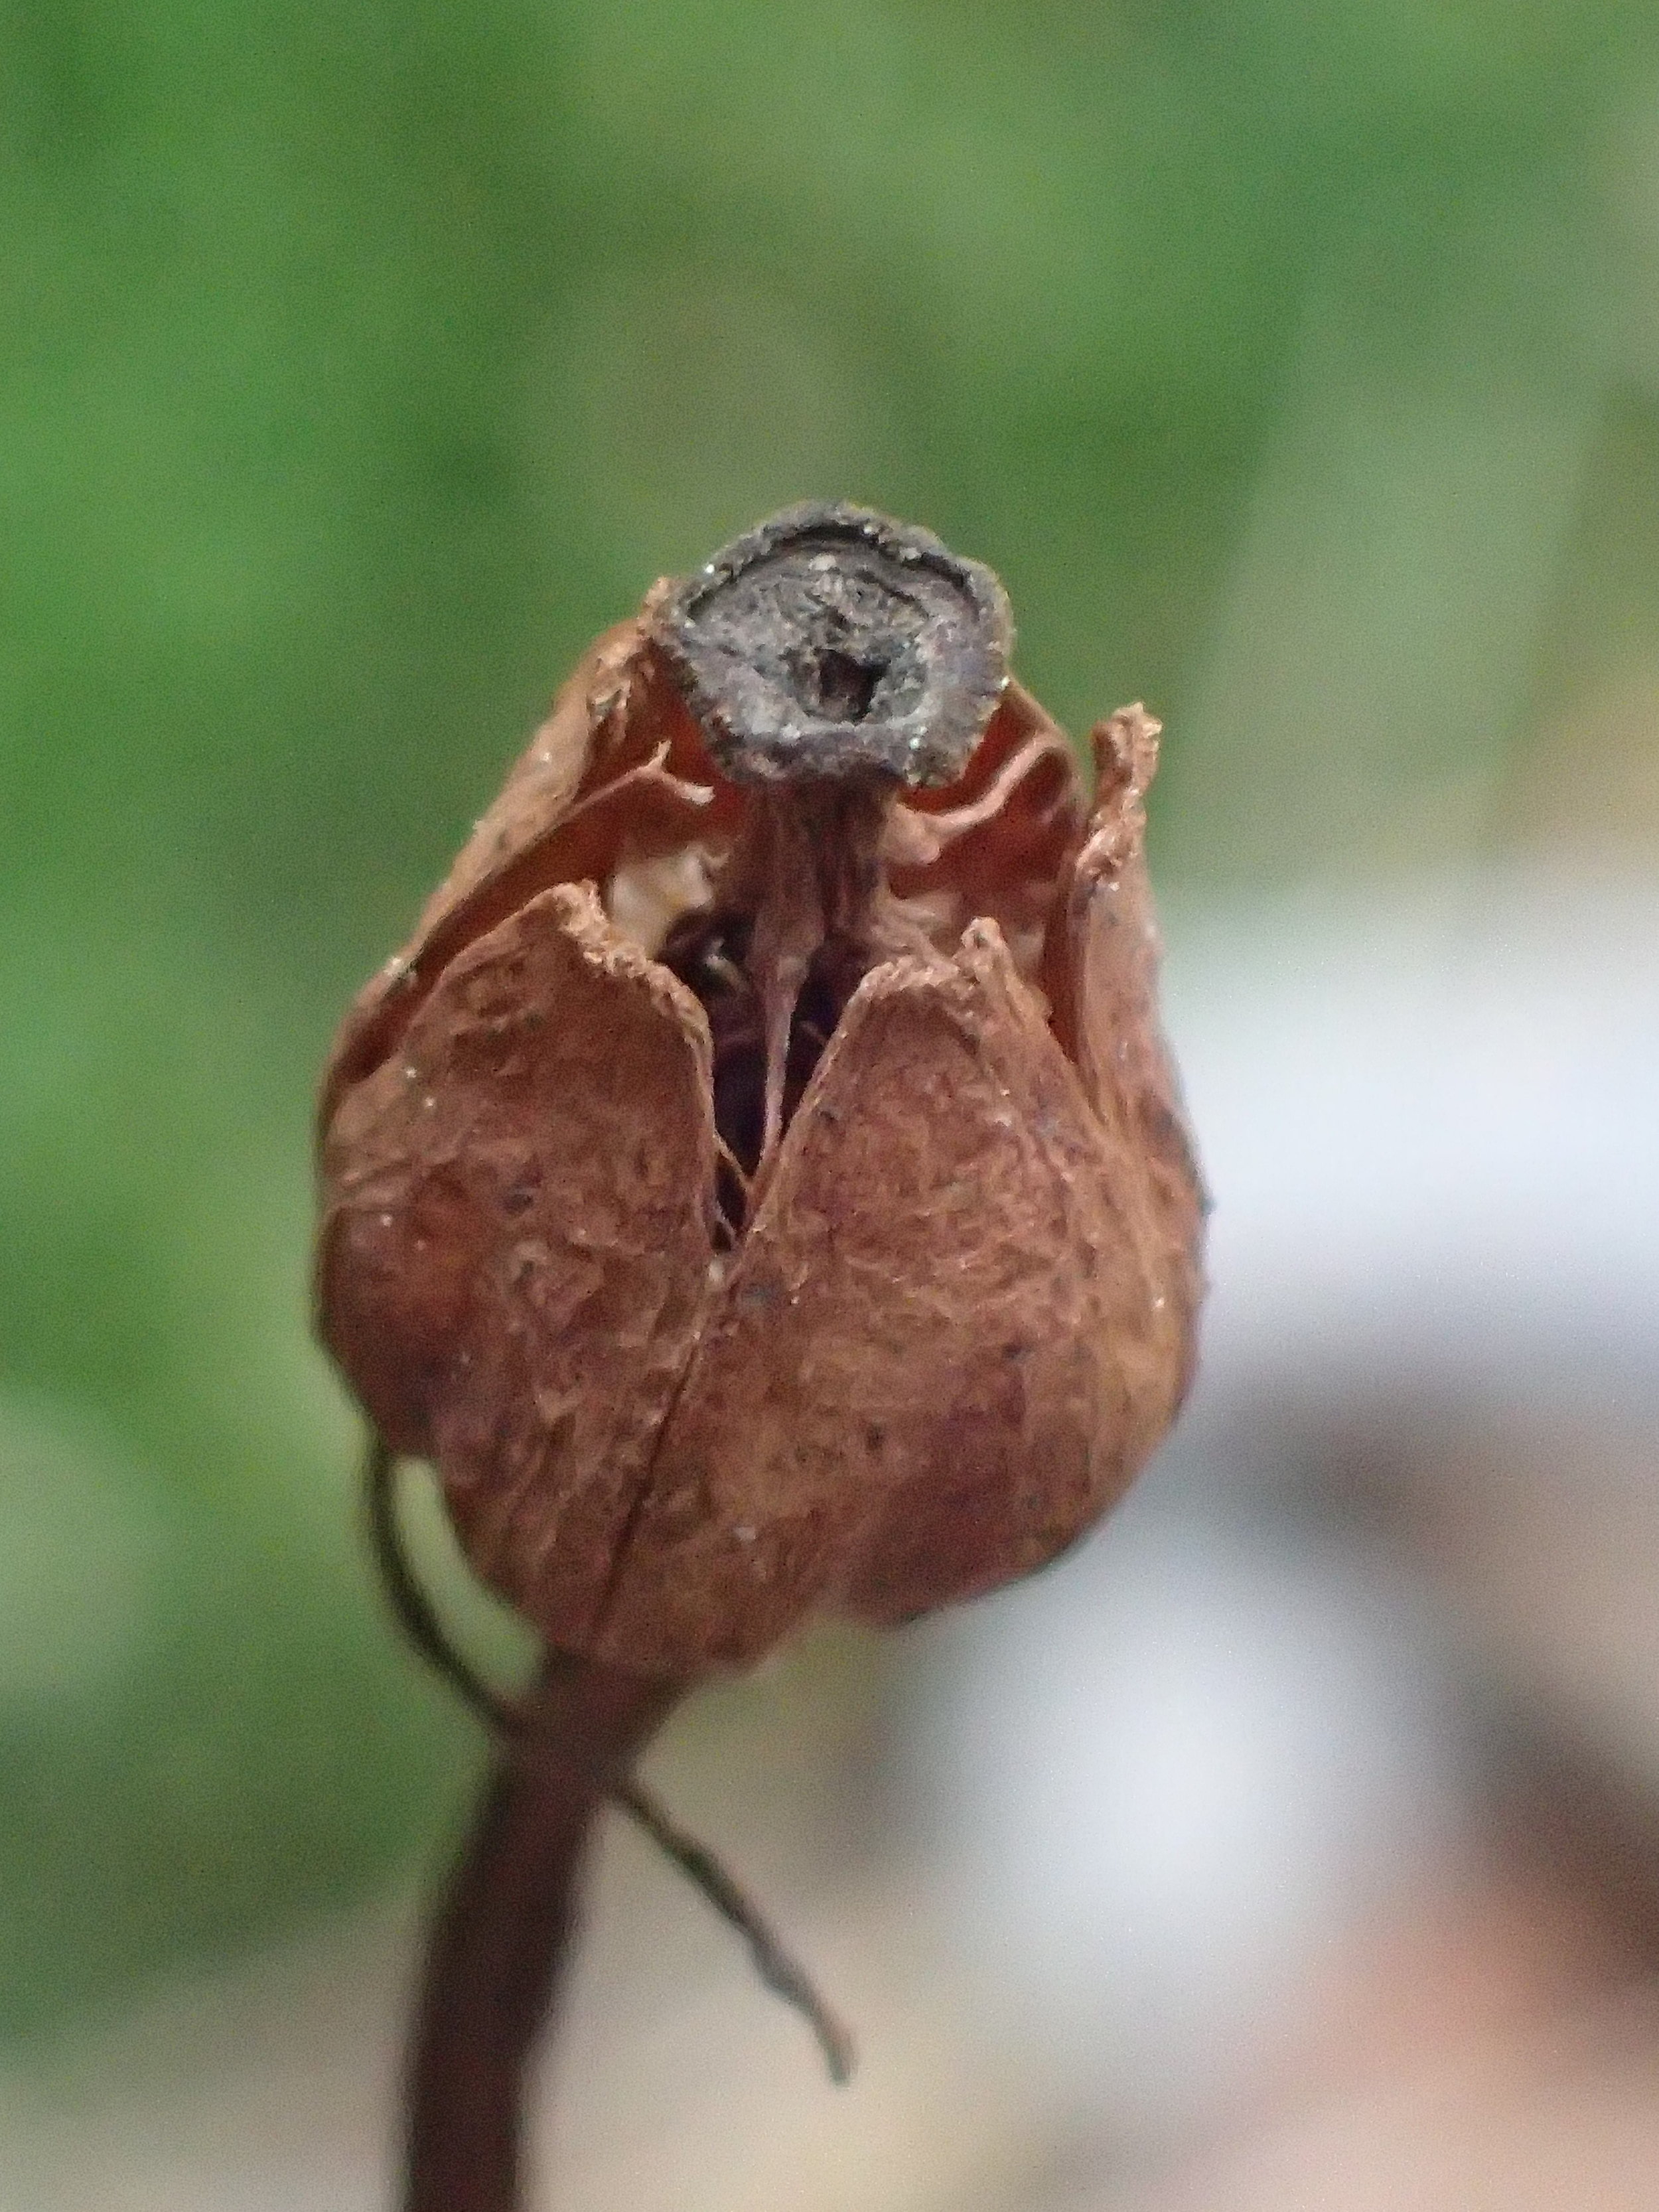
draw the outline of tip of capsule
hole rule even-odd
[[[844,502],[806,502],[781,511],[735,539],[691,575],[665,586],[652,602],[651,624],[720,766],[735,781],[769,783],[887,777],[910,786],[947,784],[960,774],[1004,691],[1014,632],[1006,596],[993,570],[953,553],[930,532]]]

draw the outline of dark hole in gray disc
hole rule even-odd
[[[1005,685],[1012,630],[1005,592],[989,568],[953,555],[932,534],[862,508],[813,503],[784,511],[732,543],[697,573],[672,586],[655,611],[655,629],[720,766],[738,781],[793,781],[876,775],[920,786],[953,781],[983,732]]]

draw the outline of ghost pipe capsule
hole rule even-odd
[[[925,533],[853,507],[811,505],[766,522],[601,640],[578,669],[400,953],[362,994],[341,1031],[324,1086],[318,1304],[320,1334],[391,1446],[434,1462],[467,1558],[561,1651],[677,1681],[750,1664],[817,1611],[890,1623],[1005,1582],[1054,1557],[1116,1498],[1173,1419],[1192,1369],[1203,1201],[1158,1017],[1141,812],[1158,726],[1134,707],[1096,728],[1091,799],[1062,732],[1006,673],[1012,629],[997,580]]]

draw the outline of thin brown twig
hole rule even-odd
[[[364,1463],[363,1497],[371,1550],[382,1588],[399,1630],[417,1655],[444,1680],[492,1735],[507,1742],[517,1735],[521,1722],[517,1704],[489,1686],[453,1644],[414,1571],[402,1534],[397,1509],[396,1480],[398,1458],[376,1429],[370,1431]]]
[[[839,2087],[850,2080],[855,2056],[851,2034],[750,1896],[712,1850],[679,1827],[653,1793],[624,1770],[610,1778],[605,1793],[694,1885],[714,1910],[744,1940],[759,1980],[805,2018],[820,2046],[830,2078]],[[365,1465],[364,1493],[373,1553],[391,1609],[407,1641],[505,1747],[520,1741],[526,1723],[524,1705],[498,1692],[480,1675],[453,1642],[413,1570],[400,1528],[396,1498],[397,1456],[377,1432],[371,1433]]]
[[[765,1986],[805,2017],[820,2045],[831,2081],[841,2087],[851,2081],[856,2047],[848,2029],[816,1989],[805,1970],[790,1954],[746,1893],[738,1886],[717,1856],[676,1825],[653,1795],[631,1778],[613,1784],[611,1796],[693,1883],[718,1913],[745,1939],[757,1977]]]

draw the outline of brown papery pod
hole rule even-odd
[[[361,994],[337,1041],[323,1093],[319,1330],[390,1446],[433,1462],[470,1562],[556,1649],[632,1673],[684,1680],[750,1665],[813,1613],[895,1623],[1006,1582],[1051,1559],[1114,1502],[1169,1426],[1192,1372],[1204,1200],[1159,1021],[1142,811],[1159,725],[1135,705],[1095,727],[1091,797],[1063,732],[1006,671],[1012,630],[1000,585],[927,533],[852,507],[809,505],[775,517],[686,580],[664,582],[586,654],[398,955]]]

